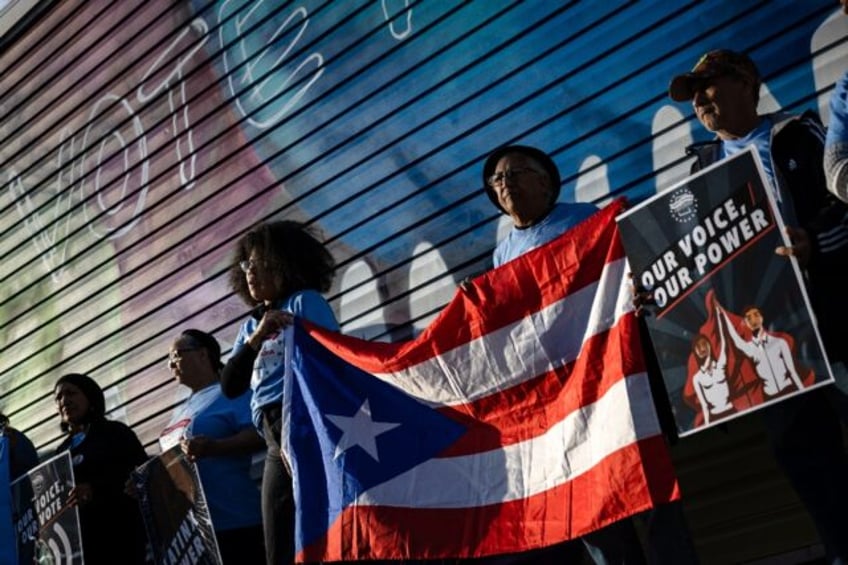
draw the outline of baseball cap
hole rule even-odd
[[[694,96],[695,90],[699,82],[705,79],[721,76],[734,75],[751,80],[757,90],[761,80],[757,67],[746,54],[724,49],[709,51],[701,57],[690,72],[675,76],[670,83],[668,91],[669,95],[674,101],[681,102],[691,100]]]
[[[558,199],[561,188],[561,181],[559,171],[556,165],[548,154],[537,148],[524,145],[507,145],[495,149],[487,158],[484,164],[482,176],[483,186],[490,201],[499,209],[505,213],[498,200],[497,195],[493,188],[489,186],[487,181],[495,171],[498,161],[505,155],[514,153],[526,155],[537,162],[544,170],[550,178],[554,202]]]

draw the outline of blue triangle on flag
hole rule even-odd
[[[463,435],[465,427],[393,386],[333,355],[299,326],[294,332],[289,432],[289,444],[299,495],[295,500],[299,516],[298,533],[298,550],[323,536],[336,517],[364,491],[409,470],[441,453]],[[359,443],[350,439],[358,429],[367,441]]]

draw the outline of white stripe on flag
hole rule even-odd
[[[375,373],[376,377],[395,386],[428,406],[448,406],[470,402],[509,388],[574,361],[586,340],[613,327],[621,316],[633,309],[627,277],[629,268],[624,258],[606,264],[598,281],[579,290],[527,317],[404,370],[387,373]]]
[[[661,430],[652,406],[650,387],[646,373],[639,373],[620,380],[597,402],[574,411],[544,434],[523,442],[487,452],[427,461],[409,471],[364,492],[354,504],[362,506],[386,506],[405,507],[414,498],[416,508],[461,508],[500,503],[525,498],[563,484],[588,471],[610,454],[639,440],[657,435]],[[411,484],[415,489],[415,497],[410,497]]]

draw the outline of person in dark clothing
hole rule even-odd
[[[125,493],[125,485],[133,469],[148,459],[141,443],[131,428],[122,423],[105,419],[105,396],[99,385],[89,376],[74,373],[62,376],[54,385],[54,398],[61,420],[61,428],[67,435],[55,452],[70,451],[76,486],[70,490],[68,504],[78,506],[84,558],[87,565],[141,564],[145,562],[146,542],[141,515],[136,501]]]
[[[842,344],[842,329],[848,310],[848,300],[844,298],[845,277],[841,268],[848,256],[848,207],[828,191],[823,164],[825,132],[817,115],[809,111],[799,115],[783,113],[759,114],[757,110],[761,80],[757,67],[747,55],[726,49],[705,53],[690,72],[675,76],[669,86],[669,97],[678,102],[690,101],[699,121],[717,139],[687,147],[687,153],[696,157],[693,172],[752,146],[760,156],[772,195],[787,226],[789,244],[776,248],[776,254],[796,258],[803,273],[810,300],[836,383],[777,403],[762,411],[769,443],[777,462],[812,518],[825,549],[827,563],[848,563],[848,514],[844,511],[848,501],[848,460],[845,453],[840,422],[848,424],[848,352]]]
[[[4,414],[0,412],[0,435],[4,435],[9,438],[10,470],[10,481],[13,481],[34,467],[38,464],[38,454],[33,444],[26,435],[9,425],[9,418]]]

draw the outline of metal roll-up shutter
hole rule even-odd
[[[263,2],[258,0],[59,0],[39,4],[0,37],[0,409],[47,454],[61,437],[51,395],[55,380],[65,372],[89,373],[105,388],[109,416],[131,424],[151,454],[174,406],[185,397],[165,367],[169,343],[182,329],[194,327],[213,332],[228,350],[248,309],[226,285],[233,243],[256,222],[284,218],[303,220],[322,232],[340,266],[329,298],[345,332],[374,340],[400,340],[419,333],[453,295],[458,281],[491,267],[490,253],[506,224],[482,191],[480,172],[485,155],[497,145],[519,141],[550,151],[563,175],[562,199],[606,203],[620,195],[636,202],[685,177],[690,167],[682,147],[708,137],[687,106],[670,102],[665,91],[671,75],[689,69],[706,50],[723,46],[750,53],[765,77],[760,109],[819,110],[827,122],[826,102],[834,81],[848,66],[847,23],[832,0],[752,2],[421,0]],[[767,459],[756,424],[742,423],[731,433],[699,446],[684,440],[675,449],[698,547],[719,562],[732,562],[810,548],[816,539],[798,503]],[[766,542],[744,549],[737,525],[715,508],[717,475],[728,485],[721,509],[733,508],[749,530],[757,520]],[[703,458],[718,453],[732,466],[751,465],[760,471],[726,477]],[[798,536],[765,536],[785,522]]]

